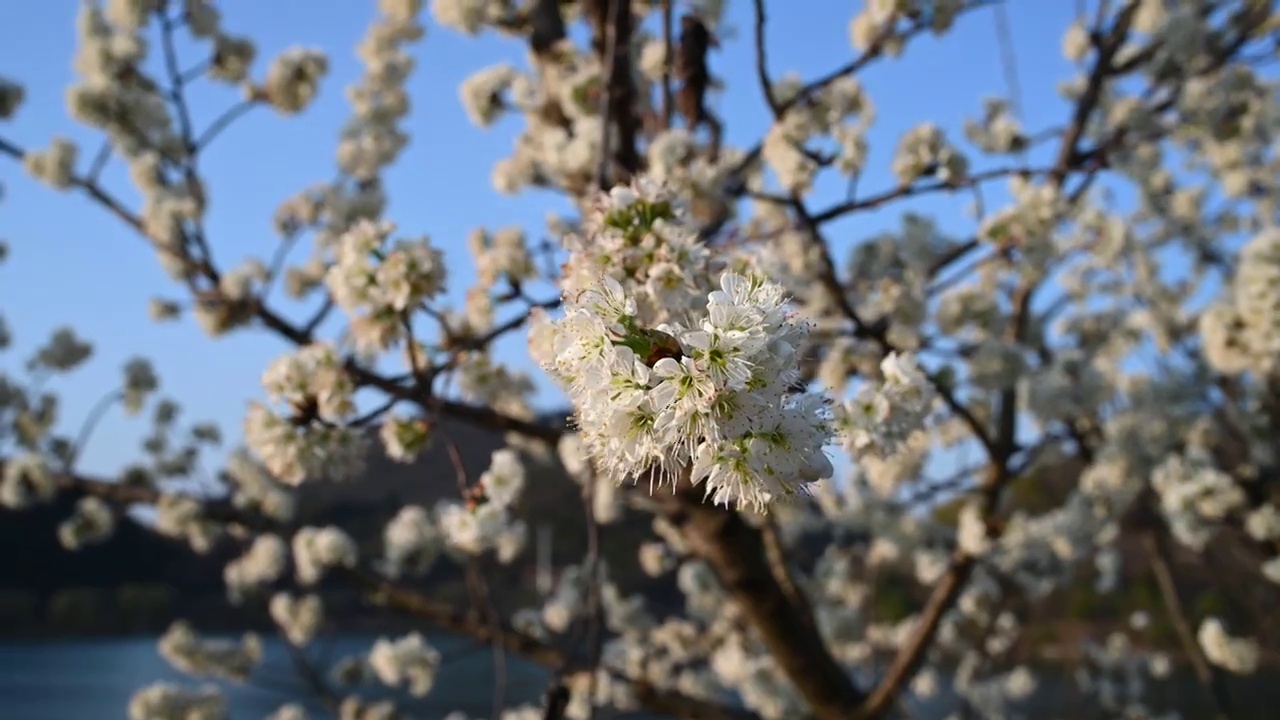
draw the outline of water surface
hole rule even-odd
[[[109,720],[127,717],[127,703],[135,691],[158,680],[189,684],[202,684],[170,668],[158,654],[154,638],[0,643],[0,717],[4,720]],[[443,652],[447,661],[438,676],[436,687],[427,698],[400,704],[416,718],[435,720],[454,710],[464,710],[475,716],[488,717],[492,702],[494,669],[489,649],[432,634],[429,641]],[[305,700],[311,695],[297,675],[283,644],[275,639],[264,639],[264,661],[247,684],[215,682],[228,693],[231,720],[261,720],[286,702]],[[507,655],[505,669],[507,706],[540,699],[549,679],[548,671]],[[326,668],[346,655],[368,652],[372,637],[340,636],[319,640],[308,652]],[[315,699],[302,703],[317,712],[312,717],[329,717]]]
[[[129,699],[139,689],[158,680],[188,684],[201,684],[171,669],[157,652],[155,638],[109,639],[0,643],[0,720],[124,720]],[[418,701],[398,694],[401,709],[415,720],[438,720],[456,709],[475,717],[489,717],[493,701],[495,670],[489,648],[465,640],[430,632],[429,641],[443,653],[445,661],[431,695]],[[264,661],[247,684],[218,683],[228,694],[231,720],[261,720],[287,702],[301,702],[311,710],[312,719],[331,717],[299,678],[284,646],[277,638],[265,638]],[[1102,720],[1065,673],[1041,673],[1037,692],[1020,714],[1028,720]],[[1272,676],[1231,679],[1235,720],[1275,720],[1280,717],[1280,683]],[[1213,716],[1197,683],[1188,674],[1151,686],[1149,695],[1156,710],[1179,709],[1183,720],[1208,720]],[[506,654],[504,671],[507,708],[526,702],[539,703],[550,677],[548,670]],[[324,637],[307,650],[319,667],[329,668],[344,656],[368,653],[373,637],[351,635]],[[912,703],[911,720],[942,720],[956,709],[954,696],[940,696],[923,705]],[[630,715],[628,720],[653,720],[653,716]],[[374,696],[373,688],[362,688],[361,696]]]

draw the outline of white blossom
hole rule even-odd
[[[440,653],[427,643],[419,633],[412,633],[393,641],[382,637],[376,642],[370,652],[368,661],[378,679],[384,684],[394,687],[404,686],[414,696],[423,697],[432,690],[441,661]]]

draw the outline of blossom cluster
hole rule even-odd
[[[843,77],[833,82],[810,98],[798,98],[802,85],[797,78],[789,77],[775,84],[774,95],[778,101],[793,103],[766,135],[762,144],[762,159],[775,174],[779,183],[789,191],[802,192],[810,189],[822,166],[808,145],[822,136],[830,136],[839,146],[834,161],[841,172],[851,176],[863,169],[868,154],[867,131],[875,116],[875,109],[858,80],[852,77]]]
[[[1242,507],[1246,501],[1245,493],[1233,478],[1213,465],[1212,461],[1201,453],[1188,453],[1182,456],[1172,454],[1152,472],[1151,485],[1159,497],[1160,507],[1174,537],[1187,546],[1200,552],[1228,516]]]
[[[598,270],[607,250],[597,250],[568,262],[564,317],[544,329],[550,336],[539,359],[572,398],[584,443],[601,473],[618,483],[647,476],[651,485],[673,485],[684,476],[694,485],[705,482],[706,495],[719,504],[762,509],[772,500],[796,495],[834,470],[823,448],[831,437],[830,416],[823,397],[798,390],[798,361],[809,330],[786,305],[785,291],[756,272],[721,272],[716,289],[699,297],[709,278],[693,252],[680,252],[693,244],[675,207],[656,189],[642,185],[618,189],[598,201],[589,227],[600,231],[577,245],[624,246],[606,275]],[[651,268],[643,283],[629,278],[626,288],[613,274],[627,275],[629,262]],[[640,261],[645,254],[658,255],[670,252],[668,275],[653,271],[662,263]],[[597,269],[596,279],[587,283],[588,268]]]
[[[835,424],[846,450],[856,457],[892,455],[913,433],[918,431],[932,407],[934,392],[932,385],[911,356],[890,353],[879,363],[883,381],[879,384],[865,383],[853,398],[840,405],[835,412]]]
[[[358,552],[354,542],[346,532],[335,526],[305,527],[298,530],[292,540],[292,551],[297,579],[303,585],[316,585],[331,569],[355,566],[358,558]]]
[[[1209,363],[1223,373],[1234,374],[1251,371],[1266,375],[1276,372],[1276,359],[1280,352],[1280,291],[1280,228],[1266,228],[1247,242],[1242,249],[1234,277],[1223,296],[1201,316],[1199,327],[1203,340],[1204,354]]]
[[[156,520],[155,529],[161,535],[182,540],[195,551],[202,554],[208,553],[225,533],[224,526],[205,517],[202,504],[196,497],[175,493],[162,493],[156,504]]]
[[[355,414],[354,385],[336,348],[331,344],[316,342],[273,362],[263,375],[263,384],[271,400],[287,406],[289,414],[282,414],[259,402],[251,403],[245,419],[245,440],[272,475],[289,484],[296,485],[310,479],[350,477],[363,465],[366,439],[358,430],[338,424]]]
[[[374,674],[381,682],[391,687],[404,686],[411,695],[419,697],[427,695],[434,685],[436,675],[442,660],[441,654],[418,633],[412,633],[395,640],[381,638],[375,642],[368,656],[368,663]]]
[[[191,625],[183,620],[172,624],[158,643],[159,652],[172,665],[183,672],[195,676],[219,677],[244,682],[262,659],[262,640],[254,633],[245,634],[240,642],[227,639],[202,639]]]
[[[2,469],[3,473],[0,477],[0,504],[13,509],[24,509],[37,503],[47,501],[55,495],[57,488],[56,479],[44,458],[38,454],[30,453],[20,455],[7,459]]]
[[[242,599],[247,595],[277,580],[284,574],[288,557],[288,549],[283,539],[276,534],[264,534],[255,538],[245,553],[225,566],[223,576],[230,597],[233,601]]]
[[[280,592],[272,596],[268,606],[269,613],[288,641],[299,648],[305,646],[315,637],[324,619],[324,608],[322,599],[317,594],[309,594],[299,597],[286,592]]]
[[[210,684],[195,688],[184,687],[170,683],[157,682],[139,690],[130,700],[127,711],[130,720],[153,720],[157,718],[180,720],[225,720],[228,716],[227,698],[216,685]]]
[[[524,490],[526,470],[517,452],[510,448],[502,448],[492,453],[490,465],[467,491],[464,500],[440,500],[432,511],[416,505],[404,506],[386,525],[383,533],[384,551],[379,567],[390,577],[418,577],[428,573],[443,552],[462,561],[493,550],[500,563],[509,563],[523,551],[527,538],[527,526],[513,512]]]
[[[561,270],[559,281],[566,302],[599,284],[604,277],[625,284],[628,297],[635,303],[639,321],[650,325],[685,320],[691,312],[705,311],[706,295],[717,288],[724,262],[716,260],[690,224],[686,206],[668,184],[642,177],[628,186],[619,186],[606,193],[599,193],[591,198],[583,215],[580,232],[564,234],[563,245],[570,255]]]
[[[414,240],[399,239],[388,248],[387,240],[396,227],[388,222],[377,223],[362,219],[338,239],[335,261],[324,278],[336,304],[353,315],[351,333],[356,347],[366,353],[386,350],[400,340],[406,332],[406,313],[445,290],[446,275],[441,251],[431,246],[426,238]]]
[[[296,510],[296,501],[290,490],[269,473],[262,464],[256,461],[247,450],[241,448],[232,452],[221,475],[232,494],[231,499],[234,506],[241,509],[259,513],[268,518],[281,522],[292,519]]]
[[[490,465],[480,476],[466,501],[443,500],[435,507],[435,516],[446,549],[463,557],[476,556],[492,549],[500,562],[507,563],[514,559],[524,548],[527,537],[527,528],[524,522],[513,517],[512,513],[525,488],[526,470],[519,456],[513,449],[505,448],[493,452]],[[401,547],[397,552],[402,554],[406,551]]]
[[[73,514],[59,525],[58,532],[59,540],[64,547],[73,550],[104,541],[112,534],[115,526],[115,516],[111,508],[100,498],[88,496],[77,501]]]
[[[1207,659],[1214,664],[1236,674],[1252,674],[1259,664],[1259,648],[1256,640],[1231,636],[1217,617],[1206,618],[1200,626],[1197,635],[1197,640]]]

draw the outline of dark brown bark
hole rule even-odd
[[[686,485],[674,494],[657,493],[664,515],[682,534],[694,555],[708,564],[729,596],[736,602],[779,666],[808,704],[814,716],[821,720],[850,718],[865,698],[846,671],[829,652],[816,625],[810,605],[803,593],[787,593],[787,579],[775,577],[762,533],[749,525],[739,514],[704,502],[700,490]]]

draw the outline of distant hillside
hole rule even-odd
[[[198,556],[177,542],[158,536],[132,519],[125,518],[108,542],[76,552],[65,551],[57,541],[57,526],[70,515],[76,499],[64,494],[57,502],[21,512],[0,509],[0,544],[19,550],[0,557],[0,632],[28,631],[33,623],[52,622],[60,631],[91,627],[111,631],[112,622],[130,612],[125,606],[150,608],[136,624],[163,626],[171,616],[193,612],[205,613],[214,622],[243,622],[223,598],[220,569],[237,550],[225,544],[210,556]],[[458,497],[455,472],[445,437],[453,439],[472,482],[488,465],[491,452],[506,445],[501,434],[446,420],[437,430],[437,441],[412,464],[393,463],[375,441],[362,477],[348,481],[307,483],[300,491],[298,525],[338,524],[352,534],[365,557],[381,553],[384,524],[406,503],[431,507],[441,499]],[[580,489],[556,464],[531,463],[526,493],[518,512],[534,534],[540,525],[550,530],[555,565],[581,562],[588,540]],[[612,577],[631,590],[649,586],[651,581],[639,571],[636,547],[650,532],[648,518],[638,517],[603,529],[601,547]],[[514,603],[532,602],[535,572],[531,533],[531,549],[511,567],[487,569],[494,593]],[[444,561],[419,585],[434,593],[451,597],[464,592],[462,572]],[[658,594],[670,597],[668,588]]]
[[[1126,529],[1116,547],[1121,557],[1118,586],[1110,593],[1099,593],[1094,585],[1098,575],[1091,562],[1079,567],[1073,583],[1042,601],[1036,611],[1042,617],[1059,617],[1063,620],[1037,629],[1037,641],[1070,641],[1070,636],[1098,626],[1117,628],[1126,626],[1132,613],[1141,610],[1149,614],[1152,624],[1147,636],[1157,641],[1172,643],[1175,637],[1163,611],[1159,589],[1152,571],[1152,557],[1142,541],[1141,528],[1158,527],[1159,519],[1149,502],[1138,502],[1123,520]],[[1171,565],[1182,601],[1194,619],[1213,615],[1261,628],[1264,645],[1280,643],[1280,627],[1257,616],[1261,609],[1274,607],[1280,596],[1275,586],[1257,581],[1256,561],[1241,556],[1234,547],[1220,538],[1198,553],[1172,542]],[[1078,483],[1085,464],[1077,458],[1066,458],[1062,462],[1016,481],[1006,492],[1005,505],[1035,515],[1060,506]],[[936,507],[932,515],[936,520],[954,524],[964,500],[953,500]]]
[[[205,558],[127,518],[108,542],[72,554],[59,546],[55,529],[71,512],[75,498],[64,496],[58,502],[21,513],[0,509],[0,545],[10,550],[0,557],[0,635],[103,632],[156,632],[177,616],[192,617],[205,627],[237,628],[265,622],[260,610],[248,613],[225,602],[220,570],[236,549],[227,545]],[[447,443],[440,439],[411,465],[391,462],[374,442],[364,476],[342,483],[307,483],[301,491],[299,524],[338,524],[353,534],[366,558],[381,553],[384,523],[405,503],[432,507],[440,499],[459,497]],[[1045,601],[1038,611],[1063,620],[1036,628],[1032,641],[1072,644],[1077,636],[1123,625],[1133,610],[1148,610],[1153,620],[1151,638],[1171,641],[1144,549],[1129,536],[1122,546],[1123,580],[1115,595],[1099,595],[1093,588],[1094,570],[1084,566],[1072,586]],[[553,463],[530,463],[527,490],[518,512],[531,528],[549,527],[555,565],[581,562],[588,539],[580,488]],[[1250,581],[1246,559],[1229,556],[1213,543],[1207,550],[1208,564],[1179,551],[1174,566],[1186,602],[1194,615],[1219,614],[1230,619],[1248,613],[1275,590]],[[625,522],[601,528],[601,555],[609,565],[611,577],[627,591],[644,592],[653,610],[674,609],[681,599],[669,580],[650,580],[638,569],[637,546],[651,535],[650,517],[632,514]],[[1075,484],[1082,466],[1067,460],[1052,470],[1020,481],[1009,489],[1013,504],[1037,513],[1056,506]],[[906,569],[883,569],[878,575],[872,613],[882,621],[903,618],[923,603],[927,590],[916,585]],[[486,567],[491,592],[503,605],[516,606],[536,601],[533,543],[528,552],[510,568]],[[453,438],[471,480],[487,467],[491,453],[504,445],[502,435],[458,423],[443,423],[437,436]],[[461,570],[443,561],[417,587],[438,598],[465,601],[467,591]],[[338,627],[353,628],[367,616],[357,597],[336,587],[324,589]],[[822,553],[827,540],[814,536],[796,559],[806,564]],[[953,522],[960,503],[953,500],[934,508],[935,519]]]
[[[67,587],[115,587],[123,584],[163,581],[184,592],[208,592],[220,582],[220,573],[212,574],[214,558],[194,558],[185,546],[157,535],[128,517],[122,519],[112,537],[104,543],[75,552],[69,552],[62,548],[57,537],[57,526],[72,513],[75,498],[63,494],[56,502],[21,511],[0,508],[0,546],[8,549],[0,558],[0,590],[23,589],[43,594]]]
[[[411,464],[398,463],[387,457],[376,440],[366,460],[366,470],[359,478],[337,482],[315,482],[303,484],[298,493],[301,516],[306,518],[325,517],[344,508],[355,506],[393,510],[406,504],[433,505],[440,499],[458,497],[454,468],[449,455],[449,446],[442,438],[450,438],[456,445],[468,474],[474,477],[486,469],[492,452],[505,446],[503,435],[464,423],[443,419],[438,424],[434,433],[436,441]]]

